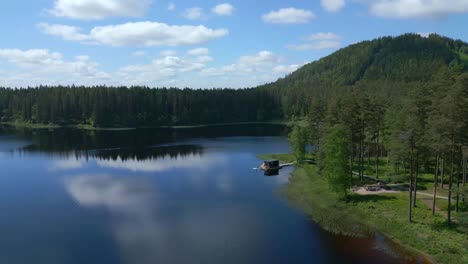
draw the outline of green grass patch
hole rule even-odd
[[[55,124],[43,124],[33,123],[21,121],[15,121],[13,122],[0,122],[0,124],[4,125],[11,126],[19,128],[23,128],[40,129],[53,129],[60,128],[60,126]]]

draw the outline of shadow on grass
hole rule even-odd
[[[393,196],[383,195],[364,195],[354,194],[350,194],[348,197],[348,202],[351,203],[371,202],[375,202],[387,200],[396,200],[397,198]]]
[[[431,228],[436,231],[439,231],[448,230],[462,234],[466,234],[467,228],[465,224],[453,223],[449,223],[446,221],[443,222],[435,223],[431,225]]]

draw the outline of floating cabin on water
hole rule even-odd
[[[260,169],[264,171],[264,175],[267,176],[274,176],[279,174],[280,164],[279,165],[279,160],[266,160],[261,164]]]

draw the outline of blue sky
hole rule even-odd
[[[350,44],[382,36],[397,35],[410,32],[425,34],[433,32],[450,37],[468,41],[468,0],[317,0],[247,1],[241,0],[225,1],[99,0],[18,0],[0,2],[0,32],[3,37],[0,43],[0,86],[19,87],[60,84],[67,85],[144,85],[152,87],[188,87],[197,88],[230,87],[234,88],[255,86],[282,77],[308,62],[316,60]]]

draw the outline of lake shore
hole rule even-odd
[[[220,123],[205,124],[193,125],[187,125],[165,126],[146,126],[124,127],[97,127],[87,124],[62,125],[54,124],[41,124],[25,122],[0,122],[0,125],[12,126],[18,128],[41,129],[49,129],[68,128],[72,128],[86,130],[106,130],[111,131],[140,129],[151,128],[179,129],[201,128],[206,127],[228,126],[241,125],[287,125],[291,123],[287,121],[277,120],[272,121],[252,122],[242,122]]]
[[[433,217],[430,209],[422,203],[418,203],[414,211],[414,223],[408,224],[407,220],[407,196],[406,192],[398,193],[384,193],[376,195],[362,195],[350,193],[349,203],[338,201],[336,194],[331,192],[325,179],[319,175],[317,165],[303,164],[296,167],[290,178],[289,184],[285,186],[284,193],[293,204],[303,211],[315,222],[330,232],[354,236],[368,236],[376,232],[383,234],[407,250],[412,255],[426,256],[424,263],[468,263],[468,249],[464,246],[468,242],[466,234],[458,230],[456,225],[448,225],[444,216],[437,214]],[[260,159],[278,159],[282,162],[289,162],[295,159],[290,155],[286,154],[260,155]]]

